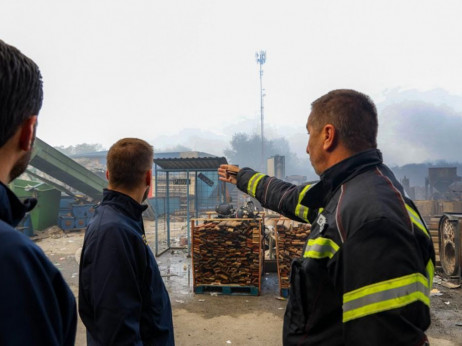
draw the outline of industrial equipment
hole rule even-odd
[[[439,249],[441,266],[446,275],[461,278],[462,260],[462,213],[444,213],[442,217],[440,218],[438,231],[439,235]]]
[[[107,187],[107,181],[96,174],[90,171],[75,161],[38,138],[36,138],[34,144],[34,150],[31,158],[30,165],[89,197],[94,201],[98,201],[102,199],[103,189]],[[63,188],[59,185],[47,180],[47,184],[53,184],[53,186],[61,190]],[[38,177],[42,180],[45,178]],[[68,193],[67,189],[63,190]],[[29,174],[33,173],[28,171]]]

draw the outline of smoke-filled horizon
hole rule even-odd
[[[377,104],[379,119],[378,148],[382,151],[385,163],[392,167],[403,176],[409,173],[416,184],[423,185],[425,178],[424,168],[430,166],[462,165],[462,155],[459,150],[462,146],[462,137],[459,132],[462,127],[462,97],[449,94],[446,90],[438,89],[426,91],[396,89],[387,91]],[[226,157],[234,163],[259,169],[261,164],[261,142],[259,130],[259,119],[239,118],[225,133],[204,128],[199,129],[178,127],[178,133],[159,136],[147,140],[153,145],[156,152],[198,151],[213,155]],[[265,158],[275,155],[286,155],[286,175],[305,175],[309,181],[317,179],[305,150],[308,138],[305,128],[305,123],[300,124],[288,124],[284,128],[275,129],[268,125],[265,140]],[[245,135],[243,146],[246,150],[239,150],[233,147],[234,136]],[[93,148],[104,148],[99,144],[94,144]]]
[[[462,137],[461,133],[462,127],[462,97],[453,96],[441,90],[435,90],[431,92],[419,92],[414,90],[400,93],[392,93],[383,103],[379,104],[379,130],[378,143],[384,154],[385,158],[390,164],[399,165],[414,163],[419,163],[443,161],[452,162],[462,162],[462,155],[460,151],[462,144]]]
[[[403,176],[409,173],[416,184],[423,186],[426,174],[425,167],[431,166],[462,165],[462,155],[459,150],[462,146],[462,137],[459,132],[462,127],[462,97],[450,94],[442,89],[427,91],[394,89],[386,92],[383,99],[377,102],[379,121],[378,148],[382,151],[385,163],[392,167]],[[149,140],[157,152],[199,151],[218,156],[225,156],[235,164],[261,168],[261,144],[258,119],[241,118],[229,127],[225,134],[207,129],[179,128],[176,134],[158,136]],[[309,181],[317,179],[305,151],[308,137],[303,124],[290,124],[277,130],[268,125],[265,148],[266,158],[275,155],[286,155],[286,175],[305,175]],[[234,136],[244,135],[243,151],[233,147]]]
[[[385,162],[391,166],[403,166],[408,164],[437,163],[441,161],[458,163],[462,161],[462,155],[459,149],[462,145],[462,137],[460,133],[462,126],[462,97],[450,94],[442,89],[436,89],[431,91],[405,90],[392,90],[387,92],[382,100],[377,103],[379,119],[378,147],[383,153]],[[159,151],[166,151],[174,149],[175,138],[181,138],[181,147],[185,149],[209,152],[213,154],[222,155],[230,146],[231,138],[202,129],[196,131],[192,129],[181,129],[177,135],[157,137],[153,141]],[[302,123],[297,130],[295,124],[290,124],[278,132],[270,127],[268,131],[269,135],[265,139],[271,140],[283,138],[289,143],[289,150],[308,166],[306,172],[297,172],[308,175],[312,172],[305,149],[308,137]],[[257,125],[257,120],[244,119],[236,122],[231,131],[231,135],[242,132],[259,136]],[[250,130],[242,124],[251,124]]]

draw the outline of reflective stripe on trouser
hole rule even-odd
[[[255,173],[250,179],[248,183],[247,190],[247,192],[250,196],[255,197],[256,193],[256,188],[257,190],[258,183],[265,175],[261,173]]]
[[[295,215],[304,220],[307,222],[308,222],[308,214],[309,208],[302,205],[301,206],[301,202],[306,193],[309,189],[311,187],[310,183],[303,188],[298,197],[298,201],[297,205],[295,209]]]
[[[343,299],[343,322],[347,322],[359,318],[369,315],[401,307],[417,301],[420,301],[429,306],[430,305],[429,292],[430,291],[428,278],[419,273],[414,273],[409,275],[384,281],[370,285],[361,288],[344,294]]]
[[[305,258],[314,258],[318,259],[325,258],[332,258],[337,251],[338,251],[339,247],[333,240],[326,238],[319,237],[315,239],[309,239],[303,256]]]
[[[406,203],[406,208],[408,212],[409,216],[412,221],[414,225],[426,234],[427,237],[431,237],[430,236],[424,224],[420,218],[418,214],[412,207],[407,204]]]

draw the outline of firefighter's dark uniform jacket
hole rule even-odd
[[[104,190],[103,200],[96,210],[86,232],[81,256],[79,284],[79,311],[81,318],[87,329],[87,341],[89,346],[94,345],[174,345],[172,313],[169,297],[153,254],[146,242],[142,216],[142,212],[147,208],[124,194],[110,190]]]
[[[243,191],[258,199],[264,207],[277,211],[290,218],[312,224],[312,230],[304,249],[303,258],[293,260],[291,271],[289,298],[284,320],[283,335],[284,345],[421,345],[426,342],[425,331],[430,325],[429,297],[434,271],[434,250],[429,233],[413,202],[408,198],[393,174],[382,162],[381,152],[374,149],[359,153],[331,167],[322,174],[319,183],[297,186],[256,172],[248,168],[241,169],[237,177],[237,186]]]
[[[28,211],[36,205],[36,200],[30,198],[22,204],[9,188],[0,182],[0,345],[42,345],[46,346],[59,345],[74,345],[77,317],[75,298],[59,271],[48,259],[41,249],[23,234],[14,229]]]

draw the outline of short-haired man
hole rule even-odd
[[[107,156],[107,167],[108,189],[104,190],[103,200],[96,208],[95,214],[86,230],[80,265],[79,288],[79,313],[87,329],[87,345],[174,345],[174,339],[171,307],[169,297],[155,259],[146,241],[142,215],[146,207],[141,204],[146,198],[152,181],[153,148],[143,140],[132,138],[126,138],[118,141],[110,149]]]
[[[0,345],[74,345],[77,317],[74,297],[58,269],[53,266],[39,247],[14,228],[21,220],[38,202],[34,199],[27,199],[22,203],[6,185],[23,173],[29,162],[35,137],[38,116],[42,103],[42,79],[38,66],[14,47],[0,40]]]
[[[367,95],[351,90],[334,90],[313,102],[307,125],[309,136],[307,148],[311,163],[320,178],[319,183],[296,186],[248,169],[223,164],[219,170],[220,180],[237,184],[238,188],[256,198],[267,208],[277,211],[293,219],[313,224],[302,258],[292,261],[289,298],[284,320],[283,345],[423,345],[427,343],[425,331],[430,324],[429,295],[433,278],[435,258],[431,237],[413,202],[409,199],[391,171],[382,162],[382,156],[376,145],[378,124],[376,108]]]

